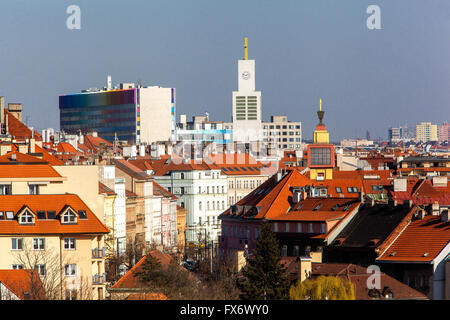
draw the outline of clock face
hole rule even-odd
[[[246,80],[250,78],[250,73],[247,71],[243,71],[241,75],[244,80]]]

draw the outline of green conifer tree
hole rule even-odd
[[[275,235],[271,230],[271,224],[264,221],[260,228],[257,239],[255,243],[255,248],[253,256],[247,261],[247,265],[243,268],[242,276],[237,284],[241,292],[240,298],[244,300],[283,300],[289,298],[289,282],[287,277],[285,268],[280,263],[280,249],[278,241]]]

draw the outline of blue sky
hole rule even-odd
[[[237,60],[243,58],[243,38],[249,38],[249,59],[256,59],[256,88],[262,92],[263,121],[275,114],[284,114],[294,121],[303,121],[303,138],[310,139],[317,120],[316,111],[321,97],[326,112],[324,121],[334,141],[347,137],[365,137],[367,129],[373,138],[387,137],[388,127],[404,124],[412,126],[422,121],[441,123],[450,119],[450,0],[421,1],[407,0],[386,1],[378,0],[291,0],[270,1],[258,0],[225,1],[205,0],[137,0],[117,1],[95,0],[80,1],[44,0],[2,0],[0,15],[0,94],[6,96],[6,102],[22,102],[24,107],[24,120],[36,128],[59,127],[58,95],[74,93],[87,88],[105,86],[108,73],[112,76],[113,83],[142,81],[143,85],[157,85],[177,88],[177,114],[186,114],[190,117],[208,111],[213,120],[231,121],[232,91],[237,89]],[[81,30],[69,30],[66,26],[66,8],[73,3],[81,8]],[[381,7],[381,30],[370,30],[366,28],[367,8],[371,3]]]

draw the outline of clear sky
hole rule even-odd
[[[303,137],[311,140],[313,128],[318,122],[316,112],[321,97],[326,111],[324,121],[334,142],[342,138],[365,137],[367,129],[372,138],[387,137],[388,127],[406,124],[412,126],[422,121],[440,123],[450,120],[450,0],[412,0],[281,0],[277,1],[251,0],[122,0],[2,0],[0,15],[0,94],[5,96],[6,102],[23,102],[25,122],[39,130],[49,127],[59,129],[58,95],[75,93],[87,88],[105,86],[107,74],[111,74],[113,83],[142,81],[143,85],[157,85],[177,88],[177,113],[191,116],[208,111],[212,120],[231,121],[232,91],[237,89],[237,60],[243,58],[243,38],[249,38],[249,59],[256,59],[256,88],[262,92],[262,120],[269,120],[271,115],[283,114],[293,121],[303,121]],[[70,30],[66,27],[67,7],[74,4],[81,8],[81,30]],[[368,6],[373,4],[381,8],[381,30],[369,30],[366,25]]]

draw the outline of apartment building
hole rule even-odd
[[[212,154],[208,156],[211,161],[221,169],[222,175],[226,176],[227,192],[227,208],[239,201],[264,182],[272,175],[261,162],[257,161],[248,154]]]
[[[114,161],[116,172],[116,177],[125,179],[126,211],[126,233],[127,243],[137,242],[143,244],[149,244],[161,245],[168,249],[176,250],[178,244],[176,223],[177,219],[177,198],[168,190],[159,184],[149,175],[132,161],[120,159]]]
[[[298,122],[288,121],[287,116],[277,116],[271,115],[271,122],[263,122],[262,125],[263,137],[263,141],[267,143],[269,149],[275,150],[279,150],[281,156],[285,152],[283,151],[303,150],[302,141],[302,123]]]
[[[220,167],[206,161],[185,160],[163,157],[158,160],[147,160],[148,164],[152,167],[151,173],[156,182],[173,194],[178,198],[178,205],[186,209],[186,241],[190,243],[202,243],[212,241],[216,241],[220,231],[220,225],[217,217],[227,207],[227,183],[226,176],[222,174]]]
[[[105,292],[105,258],[104,239],[109,230],[76,194],[40,195],[0,195],[0,202],[0,265],[0,269],[37,269],[46,290],[46,294],[49,298],[64,299],[103,299]]]
[[[416,125],[416,140],[419,141],[424,142],[433,141],[437,141],[438,139],[437,125],[430,122],[421,122],[420,124]]]

